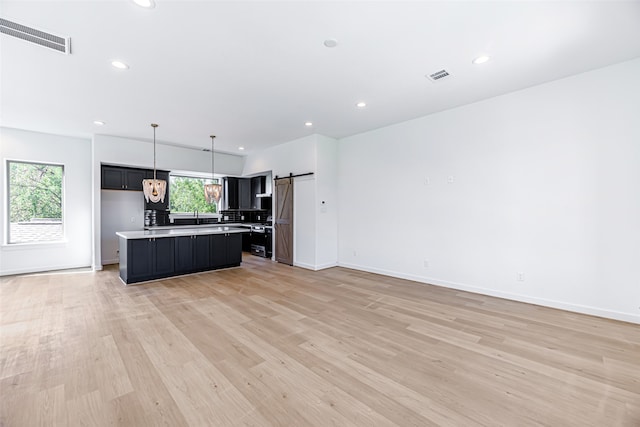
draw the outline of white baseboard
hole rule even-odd
[[[296,262],[294,262],[293,265],[297,267],[303,268],[311,270],[316,271],[315,266],[311,264]]]
[[[447,281],[435,278],[425,277],[394,271],[347,263],[338,262],[338,266],[342,267],[384,275],[453,289],[522,302],[579,313],[584,314],[627,322],[640,324],[640,315],[609,310],[594,307],[535,297],[498,291],[461,283]]]
[[[338,266],[337,262],[330,262],[332,263],[328,263],[316,265],[316,266],[315,270],[317,271],[321,270]]]
[[[295,266],[315,271],[317,271],[329,268],[338,266],[338,264],[334,262],[335,263],[327,263],[323,264],[315,265],[304,263],[294,262],[294,266]]]
[[[85,268],[92,268],[91,266],[85,265],[58,265],[54,266],[42,266],[35,268],[18,269],[10,270],[4,270],[0,272],[0,276],[4,276],[17,275],[38,273],[59,271],[64,270],[78,269]]]

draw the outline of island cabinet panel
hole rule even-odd
[[[127,242],[126,265],[126,277],[125,282],[130,283],[148,280],[172,275],[175,271],[174,262],[174,239],[168,238],[159,239],[151,238],[130,240]]]
[[[140,240],[133,240],[128,242],[128,264],[128,280],[132,282],[137,281],[149,280],[153,274],[152,247],[152,243],[151,239],[144,239]]]
[[[175,238],[175,269],[177,274],[192,272],[194,264],[193,259],[194,255],[193,246],[193,236],[183,236]]]
[[[179,274],[202,271],[208,270],[212,264],[210,258],[210,235],[195,235],[193,236],[183,236],[175,238],[175,271]]]
[[[196,235],[173,230],[138,231],[118,232],[120,253],[120,276],[124,283],[128,284],[164,278],[179,275],[237,266],[241,265],[242,257],[242,234],[247,232],[239,227],[228,232],[220,229],[229,227],[216,227],[211,233],[199,231]],[[169,237],[169,232],[178,236]]]
[[[154,237],[153,241],[155,246],[153,251],[154,272],[155,270],[154,278],[166,277],[175,274],[174,251],[174,246],[175,244],[174,239],[168,238],[163,238],[155,239]]]
[[[194,255],[194,266],[196,271],[204,271],[210,268],[212,264],[210,255],[211,251],[210,245],[211,235],[199,235],[194,237],[193,241]]]
[[[211,235],[211,260],[213,269],[227,266],[239,265],[241,263],[242,255],[242,238],[240,234],[218,234],[216,235]]]

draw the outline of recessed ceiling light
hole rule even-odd
[[[307,121],[306,123],[305,121],[305,126],[309,127],[313,125],[313,123],[309,121]]]
[[[106,123],[103,121],[97,120],[96,119],[93,123],[98,126],[102,126]]]
[[[328,39],[323,42],[323,43],[325,47],[332,48],[337,46],[338,44],[337,40],[333,39]]]
[[[130,67],[125,63],[124,62],[117,60],[115,60],[111,63],[113,67],[120,69],[127,69]]]
[[[356,105],[356,107],[361,108],[365,108],[367,104],[364,102],[358,102]]]
[[[475,58],[472,62],[475,64],[482,64],[488,62],[490,59],[490,57],[485,55]]]
[[[134,2],[135,3],[140,6],[146,8],[153,8],[155,7],[155,3],[154,0],[133,0]]]
[[[242,151],[245,150],[245,147],[241,146],[237,148]]]

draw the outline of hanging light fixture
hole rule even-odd
[[[211,135],[211,157],[212,183],[204,185],[204,191],[206,202],[210,204],[216,203],[220,201],[222,190],[222,186],[213,182],[215,182],[214,171],[214,141],[215,135]]]
[[[167,183],[166,180],[160,180],[156,179],[156,132],[157,124],[150,124],[153,128],[153,145],[154,149],[153,153],[153,179],[144,179],[142,183],[143,185],[143,191],[146,201],[150,201],[156,203],[160,201],[164,203],[164,200],[166,192],[166,187]]]

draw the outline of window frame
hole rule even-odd
[[[15,159],[5,159],[4,163],[5,169],[5,213],[6,221],[4,221],[5,236],[3,244],[9,247],[15,247],[31,245],[55,245],[67,242],[66,235],[66,177],[65,164],[56,162]],[[12,241],[11,230],[11,172],[11,164],[41,165],[55,167],[61,169],[60,193],[60,224],[61,230],[59,238],[42,240]]]
[[[168,187],[169,185],[169,209],[172,214],[192,214],[195,210],[187,211],[177,211],[172,209],[173,190],[172,185],[172,178],[184,178],[189,179],[198,180],[202,181],[202,185],[212,183],[216,183],[222,185],[222,178],[218,177],[212,178],[209,174],[209,176],[184,173],[185,172],[181,173],[170,173]],[[223,199],[222,196],[220,200],[216,204],[216,209],[215,213],[209,212],[199,212],[200,214],[205,215],[219,215],[221,208]],[[202,193],[204,198],[204,187],[202,187]]]

